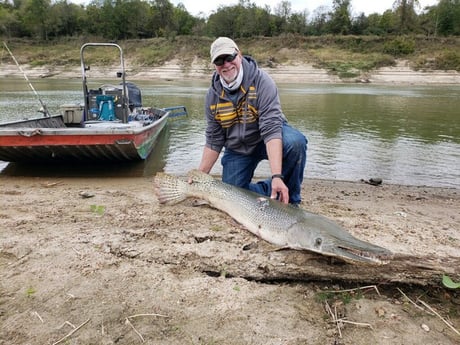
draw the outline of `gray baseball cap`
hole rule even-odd
[[[227,37],[218,37],[212,44],[210,50],[211,60],[212,64],[214,62],[216,58],[222,55],[231,55],[236,52],[234,51],[239,51],[238,47],[235,42],[231,39]]]

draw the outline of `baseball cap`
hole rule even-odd
[[[222,55],[232,55],[236,51],[234,50],[239,51],[238,47],[235,42],[231,39],[227,37],[218,37],[212,44],[210,49],[211,61],[212,63],[218,57]]]

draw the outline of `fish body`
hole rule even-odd
[[[353,236],[337,224],[326,217],[297,208],[244,189],[224,183],[198,170],[192,170],[188,176],[188,181],[163,173],[158,173],[154,179],[155,191],[160,204],[176,204],[190,197],[196,198],[206,201],[209,205],[226,213],[255,235],[279,247],[301,250],[307,250],[329,256],[337,257],[351,263],[382,264],[386,263],[394,255],[389,250],[358,239]]]

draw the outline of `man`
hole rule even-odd
[[[301,187],[306,161],[307,139],[302,133],[288,125],[287,120],[282,112],[277,87],[267,73],[258,68],[256,61],[248,56],[243,56],[234,41],[226,37],[220,37],[213,42],[210,49],[211,61],[215,67],[211,84],[206,97],[205,108],[207,124],[206,133],[206,142],[199,168],[202,172],[209,173],[217,160],[223,147],[226,147],[221,162],[223,168],[222,181],[240,187],[277,199],[282,202],[297,205],[301,202]],[[272,178],[255,183],[251,183],[256,168],[260,161],[268,159]]]

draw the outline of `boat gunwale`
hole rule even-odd
[[[145,126],[138,126],[143,121],[132,121],[127,123],[117,122],[113,122],[114,127],[56,127],[42,127],[38,126],[30,127],[11,127],[13,126],[5,127],[0,127],[0,136],[14,136],[21,134],[18,132],[30,133],[39,130],[41,135],[51,136],[54,135],[80,135],[84,136],[91,135],[136,135],[144,133],[154,127],[157,127],[161,122],[166,121],[169,115],[169,112],[165,112],[159,119]],[[98,121],[96,123],[110,124],[111,121],[102,122]],[[19,124],[24,121],[16,121],[13,123],[8,123],[9,125],[17,123]],[[119,129],[115,126],[119,124]],[[133,125],[129,126],[131,122]]]

